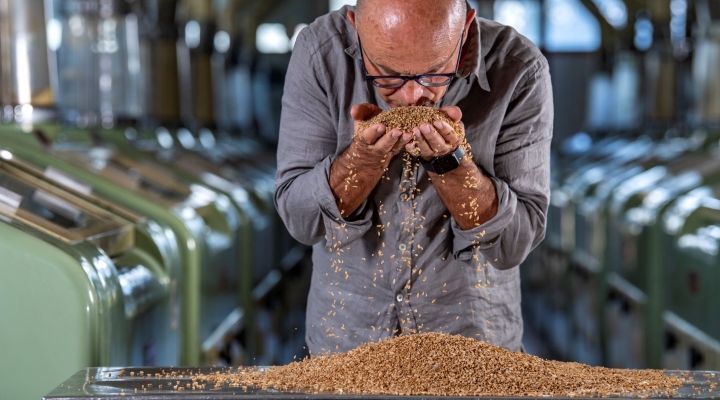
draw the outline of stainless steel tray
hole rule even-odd
[[[241,388],[224,386],[216,390],[211,383],[203,390],[186,389],[182,391],[173,389],[179,380],[182,386],[192,382],[192,375],[213,373],[217,371],[228,372],[229,368],[212,367],[190,368],[168,368],[158,367],[148,368],[138,367],[128,368],[113,367],[109,368],[90,368],[79,371],[43,398],[49,400],[95,400],[114,399],[150,400],[161,399],[203,400],[216,399],[220,400],[231,399],[235,400],[248,399],[310,399],[314,400],[325,399],[396,399],[400,398],[449,400],[454,399],[469,399],[474,397],[353,395],[334,393],[287,392],[249,387],[245,391]],[[690,372],[690,376],[695,381],[685,385],[674,398],[713,399],[720,399],[720,387],[710,391],[712,381],[720,385],[720,372]],[[177,376],[171,379],[163,377],[168,373],[177,372]],[[155,378],[155,373],[160,373],[163,378]],[[125,371],[121,377],[118,376],[121,370]],[[575,397],[571,400],[581,400],[581,397]],[[140,377],[140,371],[144,372],[144,377]],[[142,384],[147,388],[143,392]],[[561,396],[554,399],[566,399]],[[148,388],[149,383],[152,387]]]

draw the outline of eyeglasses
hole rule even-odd
[[[458,58],[454,72],[445,74],[424,74],[411,76],[401,75],[370,75],[366,69],[360,37],[358,33],[358,43],[365,79],[371,81],[374,86],[381,88],[398,88],[403,86],[408,80],[413,80],[426,87],[439,87],[449,85],[457,75],[462,54],[462,46],[464,38],[464,29],[461,35]]]

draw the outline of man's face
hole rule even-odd
[[[426,74],[450,74],[454,72],[458,62],[462,34],[469,26],[469,21],[474,20],[474,9],[468,13],[465,26],[458,26],[456,18],[450,23],[420,25],[406,22],[413,20],[417,21],[421,18],[413,18],[412,11],[390,10],[393,12],[384,12],[379,20],[367,18],[360,31],[364,63],[369,75],[403,75],[408,76]],[[390,107],[409,106],[434,106],[445,95],[448,86],[426,87],[413,80],[409,80],[399,88],[375,88],[378,94]],[[354,14],[348,13],[353,25],[357,27]]]
[[[433,52],[425,59],[415,57],[411,55],[406,57],[372,57],[363,47],[363,56],[368,74],[373,75],[403,75],[408,76],[424,74],[444,74],[453,73],[458,62],[461,41],[458,38],[457,45],[449,55],[439,51]],[[403,86],[396,88],[375,88],[382,99],[392,107],[407,106],[434,106],[446,92],[448,86],[430,87],[422,85],[414,80],[409,80]],[[376,54],[388,55],[391,51],[386,50],[377,50]]]

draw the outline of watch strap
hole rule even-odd
[[[465,152],[461,146],[459,146],[450,153],[433,159],[429,161],[427,161],[422,158],[419,159],[421,164],[427,171],[439,174],[443,174],[451,171],[457,168],[465,155]]]

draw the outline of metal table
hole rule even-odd
[[[355,395],[333,393],[291,392],[282,392],[270,389],[265,390],[249,387],[245,391],[241,388],[224,386],[216,390],[213,384],[207,384],[207,389],[178,391],[173,389],[179,380],[182,386],[192,382],[192,375],[220,372],[229,372],[229,368],[212,367],[190,368],[137,367],[129,368],[112,367],[110,368],[89,368],[79,371],[44,397],[43,400],[103,400],[107,399],[156,400],[178,399],[183,400],[195,400],[216,399],[220,400],[271,399],[308,399],[312,400],[327,399],[396,399],[400,398],[415,399],[433,399],[444,400],[461,399],[466,400],[472,397],[410,396]],[[674,398],[712,399],[720,399],[720,388],[710,389],[713,382],[720,385],[720,372],[691,372],[689,377],[693,378],[694,382],[686,384]],[[166,373],[177,372],[178,376],[166,379]],[[118,376],[121,370],[126,371],[122,377]],[[160,373],[162,377],[155,378],[155,373]],[[140,371],[144,371],[144,377],[140,377]],[[581,400],[583,398],[575,397],[571,400]],[[147,388],[143,392],[142,384]],[[153,386],[148,389],[148,383]]]

